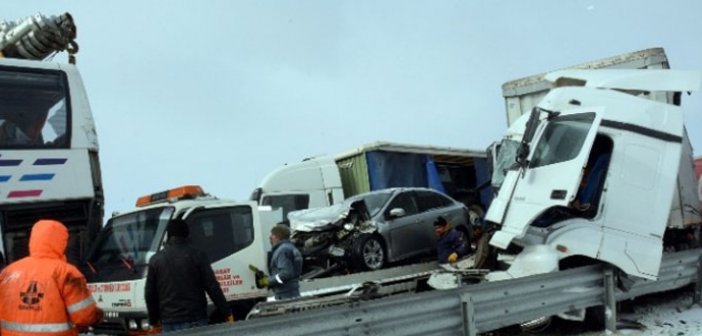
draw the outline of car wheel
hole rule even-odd
[[[380,238],[374,235],[368,234],[364,234],[359,237],[354,244],[352,258],[352,262],[356,270],[377,270],[383,268],[385,265],[386,256],[384,246]]]

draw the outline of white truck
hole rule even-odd
[[[144,296],[144,289],[149,259],[162,248],[167,240],[166,228],[170,220],[177,218],[185,220],[189,227],[191,243],[206,252],[225,296],[231,305],[237,319],[244,319],[256,303],[266,301],[269,294],[267,290],[257,288],[254,273],[248,268],[249,264],[267,272],[268,253],[271,247],[268,239],[271,227],[282,220],[282,210],[259,205],[252,201],[241,202],[219,199],[205,193],[200,186],[188,185],[140,197],[137,201],[135,209],[112,216],[100,233],[85,264],[84,271],[90,289],[99,307],[105,311],[105,320],[92,331],[98,334],[119,334],[140,335],[158,331],[150,328]],[[381,281],[388,278],[424,276],[428,270],[436,269],[436,262],[318,280],[301,283],[301,293],[306,297],[313,295],[331,295],[370,281]],[[221,322],[223,318],[213,313],[209,321],[213,323]]]
[[[491,246],[517,254],[507,270],[489,273],[488,280],[499,280],[555,271],[597,261],[611,264],[630,276],[651,279],[657,278],[664,248],[675,249],[695,245],[700,223],[699,198],[695,191],[692,151],[683,123],[683,115],[680,107],[681,93],[699,89],[700,73],[669,70],[663,49],[648,49],[567,69],[506,83],[503,87],[511,127],[500,146],[493,183],[499,190],[486,216],[487,221],[495,224],[497,228],[490,240]],[[606,68],[606,70],[581,70],[589,68]]]
[[[0,250],[8,263],[26,256],[30,229],[38,219],[50,217],[61,221],[69,228],[70,236],[66,254],[70,262],[77,264],[86,256],[89,246],[102,226],[104,198],[95,125],[85,89],[76,66],[70,63],[75,61],[74,55],[78,48],[75,42],[76,30],[72,17],[68,13],[57,16],[45,16],[38,14],[18,21],[0,22],[0,227],[1,233]],[[69,63],[49,62],[45,58],[63,51],[68,52]]]
[[[310,158],[299,163],[282,166],[267,175],[251,195],[251,199],[261,204],[283,209],[284,220],[290,211],[334,205],[349,197],[365,192],[394,187],[429,187],[445,193],[452,197],[469,205],[478,205],[483,209],[487,208],[492,196],[488,189],[482,189],[480,185],[490,180],[486,155],[484,151],[432,146],[413,145],[383,142],[375,142],[333,155]]]
[[[99,307],[105,311],[105,319],[94,332],[114,334],[139,334],[150,330],[144,296],[144,288],[149,258],[162,248],[167,238],[166,228],[171,219],[180,218],[187,221],[190,229],[190,241],[208,253],[215,274],[228,301],[238,303],[233,307],[238,317],[244,316],[255,302],[266,298],[267,290],[256,288],[254,275],[248,268],[249,263],[266,270],[267,252],[270,248],[268,233],[273,224],[280,220],[271,209],[260,208],[253,202],[239,202],[224,200],[208,195],[198,186],[189,185],[141,197],[136,202],[136,209],[113,216],[98,235],[84,268],[88,284]]]

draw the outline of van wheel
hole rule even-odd
[[[380,238],[377,236],[369,234],[362,234],[354,243],[351,257],[355,270],[377,270],[383,268],[386,262],[386,254],[384,249],[384,245]]]

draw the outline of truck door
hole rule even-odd
[[[253,273],[248,270],[248,265],[253,264],[263,268],[266,264],[266,253],[263,248],[264,244],[262,234],[255,227],[261,227],[257,212],[252,204],[222,207],[213,207],[196,210],[189,214],[186,219],[190,232],[190,240],[193,244],[207,253],[218,281],[226,297],[230,298],[237,295],[248,296],[257,295]]]
[[[561,112],[557,117],[543,121],[532,142],[533,146],[528,157],[528,162],[521,172],[511,171],[510,174],[520,174],[510,187],[514,188],[509,201],[509,206],[504,210],[501,230],[495,233],[491,241],[492,245],[505,249],[514,237],[523,237],[530,223],[540,214],[548,208],[556,206],[568,206],[575,196],[577,192],[583,169],[586,163],[599,126],[602,119],[602,108],[578,108]]]
[[[676,106],[639,99],[605,113],[601,127],[611,134],[616,134],[607,186],[607,194],[600,224],[602,228],[603,238],[597,256],[601,259],[616,265],[629,274],[654,279],[658,276],[663,249],[663,237],[669,220],[672,201],[674,197],[680,165],[684,132],[682,110]]]

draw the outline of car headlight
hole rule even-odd
[[[354,230],[355,226],[351,223],[345,223],[347,224],[343,224],[345,225],[343,226],[345,230],[350,231]]]
[[[343,257],[345,254],[345,250],[336,246],[332,245],[329,248],[328,253],[333,256],[338,257]]]

